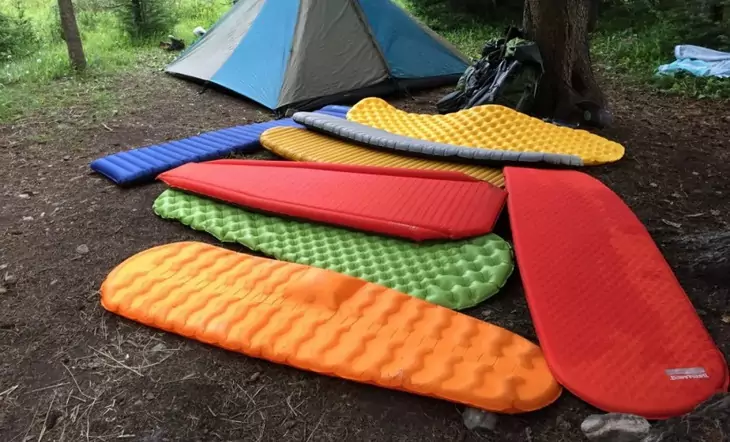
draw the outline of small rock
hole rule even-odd
[[[564,431],[568,431],[572,429],[572,424],[564,418],[562,416],[558,416],[556,419],[556,425],[560,430]]]
[[[22,220],[27,222],[28,221],[32,221],[35,219],[31,216],[24,216],[23,215]]]
[[[711,212],[710,213],[715,216],[719,216],[721,212],[718,210],[713,209],[709,211]]]
[[[721,319],[723,323],[730,324],[730,314],[724,314]]]
[[[145,399],[150,400],[156,399],[154,398],[156,397],[153,393],[149,392],[145,394]]]
[[[88,253],[89,253],[89,247],[85,244],[81,244],[76,248],[76,252],[79,254],[84,255]]]
[[[22,194],[18,194],[18,197],[22,199],[26,199],[30,198],[30,195],[27,193],[20,193]]]
[[[153,345],[152,351],[154,352],[158,352],[166,350],[166,348],[164,344],[163,343],[159,343],[154,346]]]
[[[297,424],[295,423],[297,422],[290,420],[284,423],[283,427],[288,430],[289,429],[290,429]]]
[[[5,270],[8,266],[8,264],[4,264],[0,265],[0,270]]]
[[[483,317],[484,319],[489,318],[492,314],[493,312],[490,310],[488,309],[481,312],[482,319]]]
[[[254,372],[249,378],[249,382],[255,382],[260,376],[260,372]]]
[[[6,293],[7,293],[8,290],[3,286],[0,286],[0,295],[2,295]]]
[[[653,182],[650,182],[649,185],[654,188],[657,188],[658,186],[658,184]]]
[[[8,284],[14,284],[16,281],[17,283],[17,277],[14,275],[6,272],[4,276],[4,281]]]
[[[70,160],[70,156],[68,155],[67,155],[63,157],[63,161],[68,161]]]
[[[145,403],[141,400],[138,400],[132,405],[137,406],[141,406]]]
[[[693,170],[692,175],[697,176],[699,176],[699,173],[695,171],[694,172]]]
[[[470,430],[479,429],[487,429],[491,431],[495,430],[498,418],[496,414],[475,408],[467,407],[464,411],[462,415],[464,425]]]
[[[644,438],[649,432],[651,427],[648,421],[644,418],[636,415],[617,413],[610,413],[601,415],[590,415],[581,423],[581,429],[588,439],[595,442],[637,442]]]

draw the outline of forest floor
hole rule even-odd
[[[0,440],[131,440],[148,441],[193,440],[408,441],[466,440],[507,441],[581,441],[580,422],[595,410],[566,391],[556,403],[538,412],[500,418],[495,431],[471,432],[464,427],[459,413],[464,408],[447,402],[321,376],[233,353],[136,324],[104,311],[99,302],[99,286],[110,270],[129,256],[156,245],[183,240],[214,242],[213,238],[155,216],[150,207],[165,186],[158,183],[123,190],[88,169],[89,162],[106,154],[225,127],[269,119],[271,115],[241,100],[176,80],[148,68],[108,82],[113,95],[102,107],[86,104],[83,94],[63,109],[41,109],[0,128],[0,319]],[[721,102],[655,95],[642,89],[606,84],[616,118],[615,127],[601,134],[627,146],[627,154],[619,163],[586,169],[623,197],[652,234],[721,350],[730,356],[730,264],[720,245],[727,245],[730,217],[730,106]],[[500,294],[467,312],[537,341],[517,273]],[[394,101],[398,106],[421,112],[433,112],[444,89]],[[511,237],[503,221],[498,234]]]

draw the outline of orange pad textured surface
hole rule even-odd
[[[508,206],[516,256],[529,307],[540,343],[554,375],[563,386],[588,403],[607,411],[637,414],[649,418],[665,418],[685,414],[713,394],[728,388],[728,369],[722,353],[718,350],[668,264],[641,222],[618,196],[596,179],[580,172],[507,167],[505,171],[508,193]]]
[[[246,255],[198,242],[180,242],[149,249],[129,258],[111,272],[101,287],[101,302],[106,309],[135,321],[230,350],[307,370],[351,380],[438,398],[497,412],[516,413],[540,409],[557,399],[562,390],[548,369],[539,347],[514,333],[456,312],[356,278],[321,269]]]

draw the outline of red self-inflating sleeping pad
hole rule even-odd
[[[716,392],[728,390],[728,367],[665,259],[640,221],[618,196],[596,179],[576,171],[548,170],[508,167],[505,171],[509,213],[516,257],[536,331],[547,361],[557,380],[578,397],[605,411],[633,413],[649,418],[664,418],[684,414]]]
[[[486,234],[491,231],[503,207],[506,195],[504,191],[490,184],[457,172],[354,166],[322,163],[243,160],[219,160],[203,163],[190,163],[161,174],[158,178],[172,187],[253,209],[372,232],[417,240],[440,239],[457,239]]]

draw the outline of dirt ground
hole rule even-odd
[[[320,376],[236,354],[139,325],[106,312],[100,307],[98,290],[107,273],[125,258],[153,246],[186,239],[216,243],[213,238],[156,217],[150,207],[164,187],[159,183],[123,190],[91,172],[87,164],[102,155],[224,127],[271,118],[268,114],[246,102],[212,91],[200,95],[200,88],[149,70],[111,85],[117,96],[110,111],[98,112],[81,105],[55,112],[44,112],[0,128],[0,441],[80,440],[199,441],[207,440],[390,441],[480,440],[495,441],[581,441],[580,422],[595,410],[566,391],[556,404],[536,413],[500,417],[496,431],[469,432],[462,424],[460,405]],[[728,246],[730,231],[730,104],[696,101],[607,86],[616,118],[615,127],[602,134],[627,146],[627,156],[616,164],[586,169],[620,194],[650,230],[721,350],[730,356],[730,268]],[[536,340],[518,274],[514,274],[502,293],[468,312]],[[396,101],[399,106],[430,113],[442,90]],[[507,223],[503,219],[497,233],[510,238]],[[705,440],[722,440],[719,432]]]

